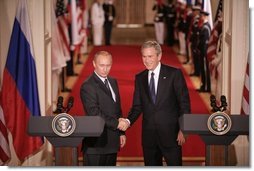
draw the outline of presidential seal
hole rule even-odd
[[[232,124],[231,119],[228,114],[227,114],[224,112],[216,112],[212,114],[211,114],[208,119],[207,124],[209,131],[216,135],[223,135],[227,133],[231,128]]]
[[[75,130],[76,126],[76,123],[73,117],[70,115],[66,113],[60,113],[53,118],[52,123],[52,128],[54,133],[62,137],[66,137],[71,135]]]

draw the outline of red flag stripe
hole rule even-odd
[[[29,119],[30,115],[30,111],[27,107],[25,102],[18,91],[15,85],[16,85],[14,81],[7,70],[5,68],[4,72],[4,76],[5,84],[3,84],[2,90],[2,94],[3,98],[8,96],[8,100],[2,100],[4,114],[5,112],[6,124],[12,134],[12,136],[14,139],[13,145],[16,153],[19,159],[22,161],[31,154],[42,145],[41,138],[37,137],[32,137],[27,134],[27,124],[26,124]]]
[[[63,38],[64,45],[66,49],[70,50],[69,45],[70,47],[69,35],[68,30],[64,30],[68,28],[66,21],[63,19],[60,18],[63,16],[59,16],[61,17],[58,17],[58,21],[57,22],[58,26],[61,36],[62,40]]]
[[[2,135],[7,141],[8,137],[7,131],[6,127],[5,122],[2,121],[2,118],[0,121],[0,133],[2,133]]]
[[[1,109],[0,114],[0,130],[2,133],[4,137],[8,137],[7,131],[4,118],[3,112],[1,106],[0,107],[0,111]]]
[[[246,100],[247,103],[249,103],[249,91],[245,86],[244,88],[243,95],[245,100]]]
[[[249,58],[247,64],[246,68],[246,72],[244,84],[243,91],[242,106],[241,110],[241,114],[245,115],[249,115],[250,111],[249,98],[249,84],[250,86],[249,79]]]

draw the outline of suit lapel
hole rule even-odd
[[[93,72],[93,76],[98,86],[109,96],[111,96],[112,99],[112,95],[111,95],[106,87],[100,78],[94,73]]]
[[[148,96],[150,100],[153,105],[152,99],[150,95],[149,87],[148,82],[148,70],[147,70],[144,75],[143,78],[143,82],[145,93],[147,94],[147,98]]]
[[[163,90],[165,90],[167,85],[166,82],[167,78],[168,80],[166,73],[165,75],[165,70],[163,69],[165,69],[163,65],[161,65],[161,67],[159,77],[157,91],[156,100],[156,104],[158,104],[160,99],[163,95],[164,94]]]
[[[118,89],[117,88],[116,81],[113,81],[113,79],[109,77],[108,78],[108,79],[113,90],[115,94],[116,101],[120,100],[119,99]],[[112,99],[113,99],[113,98],[112,97]]]

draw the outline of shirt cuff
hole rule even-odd
[[[131,125],[130,120],[126,118],[125,120],[129,123],[129,127]]]

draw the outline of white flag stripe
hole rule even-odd
[[[5,124],[5,122],[2,108],[0,105],[0,120],[3,121],[1,122]]]
[[[248,91],[250,90],[249,87],[250,84],[249,75],[246,74],[245,77],[245,86]]]
[[[5,127],[7,129],[2,130],[2,127],[0,130],[0,148],[4,151],[5,155],[1,156],[0,157],[0,161],[1,159],[2,163],[6,162],[2,160],[6,160],[5,157],[2,156],[8,156],[10,159],[10,151],[8,142],[7,138],[9,137],[5,137],[2,132],[3,130],[4,132],[8,129]],[[0,122],[2,125],[6,126],[6,125],[3,113],[2,107],[0,105]]]
[[[0,132],[0,145],[3,150],[4,151],[6,155],[10,157],[9,145],[1,131]]]
[[[19,0],[19,4],[18,5],[16,14],[16,18],[18,21],[20,25],[22,31],[26,38],[26,39],[28,42],[30,46],[32,45],[31,32],[30,27],[31,29],[29,18],[27,10],[26,12],[27,1]],[[34,53],[32,48],[30,47],[30,52],[31,50],[32,57],[34,57]]]
[[[249,115],[250,111],[249,105],[245,98],[243,98],[242,104],[242,108],[245,114],[248,115]]]
[[[71,25],[72,31],[72,43],[70,44],[75,45],[79,45],[81,44],[83,39],[85,35],[86,34],[81,33],[82,27],[83,26],[82,19],[82,11],[78,5],[77,7],[76,0],[71,0],[71,16],[72,20],[70,21],[72,21]]]
[[[64,53],[64,49],[63,49],[64,44],[62,44],[61,37],[57,23],[57,21],[55,13],[55,10],[52,6],[51,17],[51,27],[52,35],[55,35],[53,36],[52,37],[52,47],[51,56],[52,54],[51,60],[52,70],[56,70],[61,69],[61,68],[66,66],[66,61]],[[53,4],[52,5],[53,7]]]
[[[245,115],[249,115],[250,113],[250,103],[249,105],[250,99],[249,94],[250,90],[249,88],[250,84],[249,71],[249,56],[248,59],[246,67],[245,79],[243,89],[242,99],[241,114]]]

